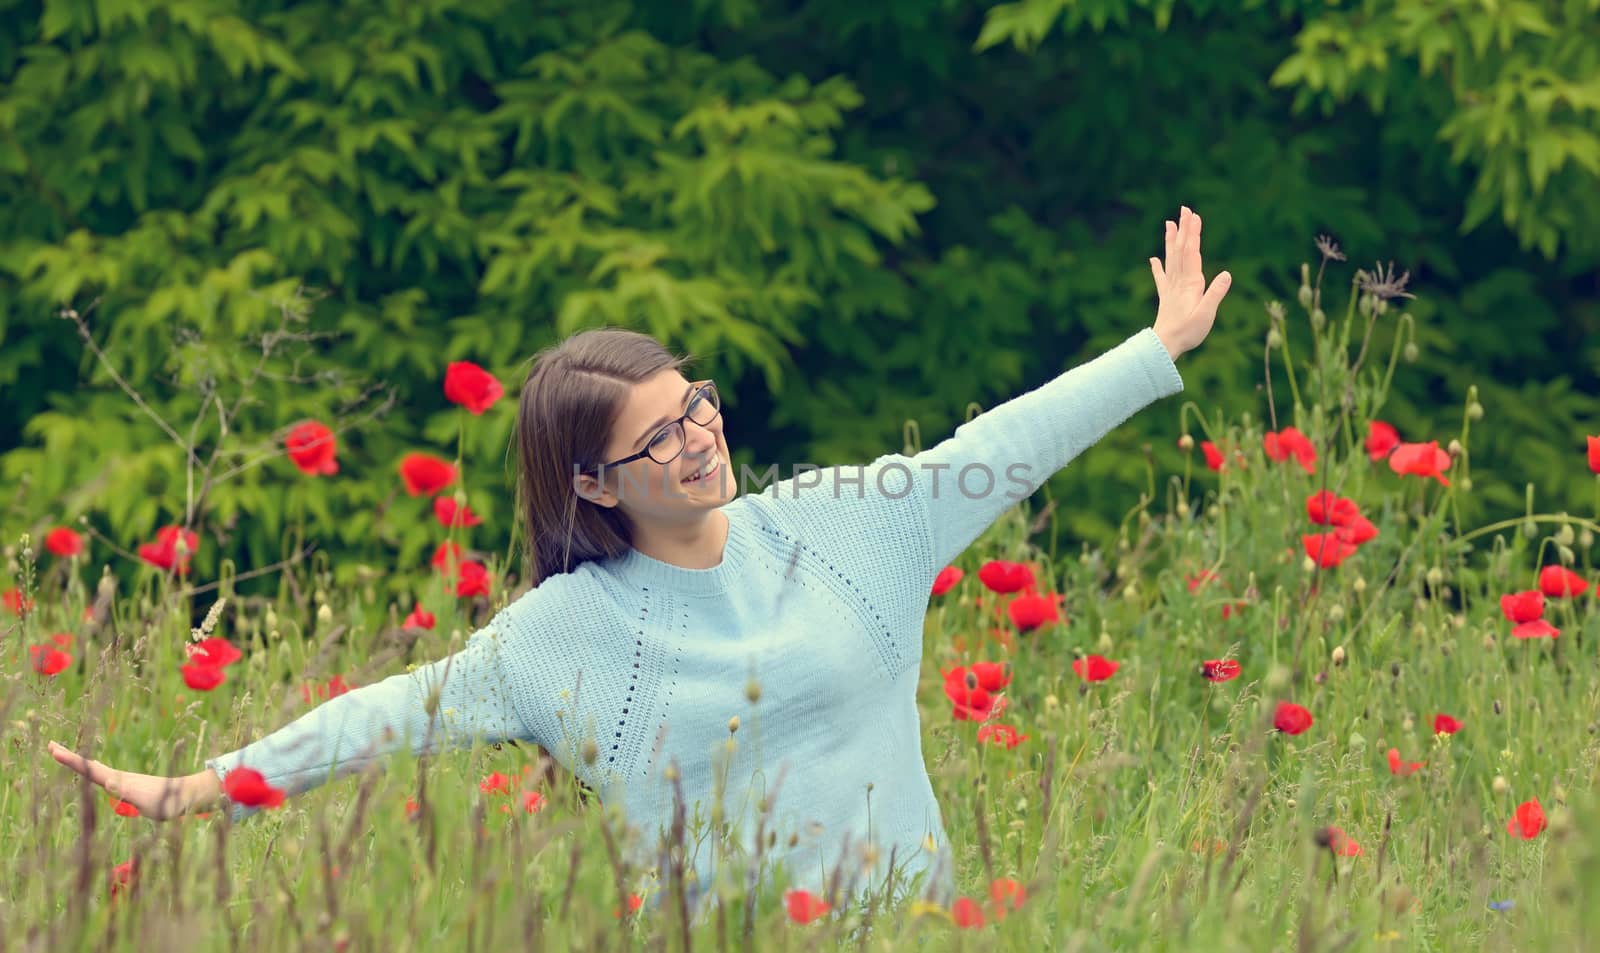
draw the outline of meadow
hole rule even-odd
[[[1593,783],[1600,744],[1600,621],[1592,556],[1600,512],[1600,436],[1562,457],[1597,476],[1594,514],[1541,513],[1533,485],[1521,519],[1461,526],[1457,501],[1472,491],[1472,431],[1497,425],[1472,390],[1439,407],[1430,433],[1397,433],[1384,422],[1384,398],[1414,355],[1404,278],[1345,268],[1330,248],[1296,303],[1268,302],[1262,367],[1288,369],[1289,393],[1264,391],[1264,417],[1220,418],[1193,391],[1144,412],[1179,416],[1187,464],[1177,473],[1148,468],[1145,489],[1111,550],[1059,550],[1052,527],[1073,497],[1046,491],[1010,511],[948,569],[930,596],[919,701],[926,761],[958,861],[956,904],[853,905],[791,892],[782,880],[719,879],[717,912],[703,924],[685,922],[674,882],[646,901],[618,860],[616,816],[579,794],[565,771],[547,784],[534,750],[507,744],[390,761],[385,769],[330,783],[236,824],[224,809],[160,824],[134,815],[47,757],[53,739],[123,769],[181,775],[338,693],[446,654],[509,600],[510,554],[477,552],[448,482],[433,488],[442,554],[456,542],[472,561],[387,567],[414,580],[415,602],[385,602],[373,586],[336,586],[325,558],[273,568],[268,596],[234,589],[256,566],[191,579],[186,550],[206,542],[171,531],[130,551],[82,524],[7,542],[0,661],[0,949],[710,949],[1583,950],[1600,943],[1600,905],[1586,902],[1600,871]],[[285,481],[328,477],[313,432],[280,459]],[[128,585],[101,565],[139,566]],[[1343,299],[1323,309],[1324,274]]]

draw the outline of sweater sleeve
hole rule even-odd
[[[500,628],[506,609],[473,634],[460,651],[432,663],[347,692],[320,705],[280,729],[237,750],[205,761],[223,779],[240,765],[260,771],[267,783],[292,795],[357,771],[406,745],[417,755],[471,744],[476,738],[488,743],[532,737],[517,711],[501,662],[502,637]],[[233,816],[240,818],[256,811],[235,803]]]
[[[919,502],[929,546],[921,568],[930,578],[957,556],[1008,509],[1022,500],[1104,435],[1150,403],[1183,390],[1182,378],[1160,338],[1148,326],[1107,352],[985,412],[957,427],[951,437],[909,458],[912,494]]]

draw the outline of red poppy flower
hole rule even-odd
[[[490,583],[486,568],[482,563],[475,561],[466,561],[461,566],[456,592],[457,596],[463,598],[477,595],[490,596]]]
[[[290,461],[305,474],[314,476],[336,474],[339,468],[336,458],[337,438],[335,433],[325,425],[316,421],[305,421],[295,426],[285,437],[285,447]]]
[[[1110,661],[1096,654],[1074,660],[1072,664],[1072,669],[1085,680],[1094,682],[1103,681],[1111,677],[1120,666],[1120,662]]]
[[[1241,670],[1240,664],[1235,660],[1226,659],[1222,660],[1208,660],[1203,662],[1201,666],[1201,673],[1203,677],[1213,682],[1224,682],[1237,677]]]
[[[1019,735],[1016,728],[1008,725],[994,724],[983,724],[979,727],[976,740],[980,743],[991,742],[997,745],[1002,745],[1008,749],[1013,749],[1030,736],[1025,734]]]
[[[1285,701],[1278,704],[1274,716],[1274,728],[1286,734],[1297,735],[1309,729],[1313,723],[1313,717],[1307,708],[1294,703]]]
[[[1063,621],[1056,608],[1064,601],[1064,595],[1056,593],[1034,594],[1033,592],[1014,596],[1007,605],[1007,612],[1012,623],[1023,632],[1029,632],[1047,623]]]
[[[1541,618],[1544,610],[1544,594],[1536,590],[1528,590],[1500,596],[1500,606],[1506,618],[1515,623],[1531,622]]]
[[[1337,527],[1334,532],[1340,539],[1355,545],[1359,545],[1379,536],[1379,529],[1362,515],[1358,514],[1351,519],[1349,524]]]
[[[1391,748],[1388,752],[1388,760],[1391,773],[1400,776],[1408,776],[1424,766],[1426,762],[1403,762],[1397,748]]]
[[[1198,573],[1187,577],[1187,585],[1188,591],[1192,593],[1207,583],[1214,580],[1220,581],[1220,577],[1210,569],[1205,569]]]
[[[452,463],[434,455],[422,452],[412,452],[405,455],[400,462],[399,471],[408,494],[412,496],[426,495],[431,496],[453,483],[456,478],[456,469]]]
[[[163,570],[174,570],[180,574],[188,574],[190,559],[198,547],[199,537],[193,530],[183,530],[175,525],[169,525],[158,530],[155,542],[140,544],[138,554],[141,559]],[[180,537],[186,550],[181,556],[177,553]]]
[[[191,664],[218,667],[226,667],[242,658],[242,653],[225,639],[218,637],[210,637],[201,641],[189,644],[187,648]]]
[[[1587,457],[1589,466],[1592,472],[1600,475],[1600,436],[1586,436],[1587,444]]]
[[[1389,465],[1394,472],[1401,475],[1413,475],[1436,478],[1442,484],[1448,486],[1449,482],[1442,472],[1450,468],[1451,458],[1447,452],[1439,448],[1437,440],[1424,443],[1399,443],[1389,456]]]
[[[1396,428],[1385,422],[1378,420],[1371,420],[1369,424],[1369,430],[1365,442],[1365,448],[1371,460],[1376,461],[1389,454],[1400,442]]]
[[[474,415],[480,415],[504,394],[503,387],[494,376],[475,363],[468,361],[459,361],[448,364],[444,380],[444,393],[448,400],[464,407]]]
[[[1013,669],[1010,662],[974,662],[969,665],[957,666],[941,672],[942,676],[947,683],[953,681],[967,683],[970,687],[979,688],[993,692],[1002,690],[1008,685],[1013,675]],[[970,673],[973,678],[969,681],[966,676]]]
[[[796,923],[809,923],[828,912],[829,906],[824,899],[804,889],[789,889],[784,896],[785,904],[789,918]]]
[[[963,896],[957,899],[951,907],[951,916],[955,923],[962,928],[975,928],[983,926],[985,922],[982,907],[972,898]]]
[[[1312,442],[1294,426],[1288,426],[1277,432],[1268,432],[1264,438],[1264,449],[1267,456],[1277,462],[1286,461],[1292,456],[1307,473],[1315,473],[1316,450]]]
[[[513,779],[505,774],[497,771],[491,773],[480,781],[480,791],[487,794],[500,793],[508,793],[514,788]]]
[[[1522,839],[1534,839],[1547,825],[1546,818],[1538,799],[1535,798],[1521,804],[1516,808],[1513,816],[1507,824],[1508,833]]]
[[[109,875],[109,888],[111,897],[115,898],[124,890],[131,892],[136,886],[138,865],[136,857],[122,863],[113,866]]]
[[[234,802],[249,807],[273,808],[283,804],[286,795],[284,791],[270,785],[258,770],[241,766],[228,771],[223,784],[224,793]]]
[[[108,793],[108,797],[116,815],[126,817],[139,817],[140,813],[136,806],[120,799],[115,796]]]
[[[25,599],[20,589],[15,586],[0,592],[0,603],[13,615],[21,616],[30,611],[34,604],[32,599]]]
[[[1360,845],[1346,834],[1341,828],[1330,825],[1322,830],[1319,835],[1319,843],[1325,844],[1336,856],[1359,856],[1362,852]]]
[[[1576,573],[1563,567],[1552,564],[1542,568],[1538,578],[1540,591],[1546,596],[1557,597],[1582,595],[1588,588],[1589,583]]]
[[[219,665],[190,663],[183,665],[180,670],[185,683],[189,688],[199,691],[210,691],[221,685],[225,680],[225,672],[223,667]]]
[[[1317,534],[1302,534],[1301,538],[1305,554],[1323,568],[1336,567],[1357,551],[1358,546],[1344,537],[1341,530]]]
[[[936,577],[932,589],[932,595],[936,596],[944,594],[961,581],[964,576],[964,571],[958,567],[951,565],[943,568]]]
[[[1519,639],[1544,638],[1558,638],[1561,631],[1543,619],[1537,619],[1532,621],[1519,624],[1513,628],[1512,635]]]
[[[458,509],[455,500],[451,497],[441,495],[434,498],[433,508],[437,520],[446,527],[455,526],[467,527],[480,525],[482,521],[480,517],[472,511],[469,506],[463,506]]]
[[[636,893],[630,892],[627,899],[626,904],[627,910],[631,913],[638,910],[643,903],[642,897]],[[619,908],[614,908],[613,917],[619,919],[623,911]]]
[[[412,628],[433,629],[436,621],[435,616],[417,604],[403,622],[403,627]]]
[[[979,580],[987,589],[1000,594],[1009,594],[1025,590],[1032,591],[1036,585],[1035,576],[1031,566],[1027,564],[1000,560],[992,560],[983,564],[978,571]]]
[[[1359,516],[1359,507],[1352,499],[1338,496],[1327,490],[1321,490],[1307,498],[1306,505],[1309,519],[1314,523],[1322,525],[1344,526],[1350,524],[1355,517]]]
[[[404,809],[408,819],[415,819],[420,813],[420,807],[417,803],[414,798],[408,797],[405,804]]]
[[[1438,713],[1433,722],[1434,733],[1439,734],[1454,735],[1462,726],[1462,722],[1446,714]]]
[[[83,541],[81,535],[69,527],[62,526],[51,529],[45,536],[45,546],[48,551],[57,556],[64,557],[70,557],[80,554],[83,550]]]
[[[1006,913],[1020,909],[1025,900],[1026,891],[1022,883],[1012,878],[997,878],[990,883],[990,893],[995,921],[1003,920]]]
[[[980,687],[969,687],[965,682],[946,680],[944,687],[946,695],[951,699],[953,706],[953,717],[957,720],[968,720],[982,722],[997,717],[1004,711],[1007,699],[1003,696],[996,696],[989,691]]]
[[[31,658],[31,667],[34,672],[48,677],[52,677],[69,667],[72,661],[72,656],[50,645],[39,644],[28,647]]]
[[[546,801],[544,795],[537,791],[528,790],[522,793],[522,804],[523,808],[526,813],[535,813],[542,809]]]
[[[52,634],[49,638],[51,642],[58,648],[64,650],[70,649],[74,640],[72,633],[61,632]]]
[[[1207,467],[1215,471],[1221,471],[1225,465],[1224,455],[1211,440],[1201,442],[1201,447]]]
[[[301,685],[303,699],[308,703],[312,702],[313,693],[317,699],[324,700],[337,697],[350,691],[356,686],[346,683],[341,675],[335,674],[324,684],[308,683]]]

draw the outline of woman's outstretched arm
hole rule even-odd
[[[470,744],[476,739],[492,742],[532,737],[515,708],[499,659],[501,636],[492,623],[472,636],[461,651],[410,672],[398,674],[331,699],[278,730],[239,749],[207,760],[205,770],[181,777],[161,777],[117,770],[79,755],[51,741],[49,751],[56,760],[138,808],[144,816],[161,819],[219,804],[228,773],[242,766],[261,772],[268,784],[291,795],[358,770],[407,744],[417,754]],[[236,817],[254,810],[235,805]]]

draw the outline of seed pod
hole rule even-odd
[[[1413,363],[1419,358],[1419,350],[1414,342],[1407,342],[1403,348],[1402,355],[1404,359],[1407,363]]]
[[[1178,440],[1178,445],[1181,450],[1188,451],[1192,450],[1195,445],[1194,437],[1187,433],[1183,433]]]

